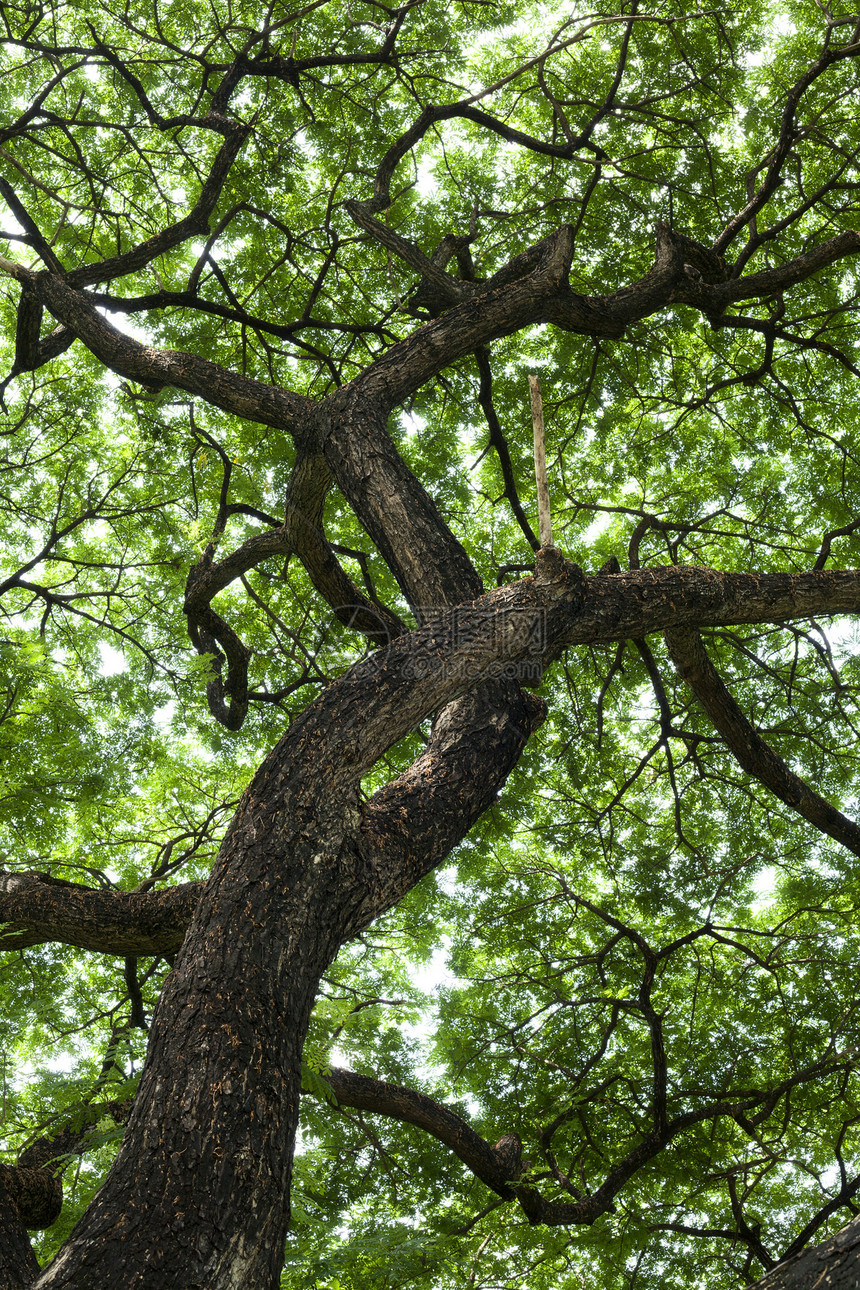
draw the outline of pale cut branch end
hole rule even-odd
[[[545,430],[539,377],[529,374],[529,384],[534,436],[534,455],[538,505],[539,533],[541,548],[553,546],[545,450]]]
[[[18,280],[23,280],[30,275],[24,267],[15,262],[4,257],[0,256],[0,271]]]

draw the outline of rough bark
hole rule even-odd
[[[388,787],[388,828],[373,810],[361,821],[356,784],[368,752],[355,725],[368,691],[347,680],[329,688],[274,749],[245,793],[155,1012],[147,1062],[122,1149],[104,1187],[66,1245],[38,1282],[39,1287],[112,1285],[119,1267],[128,1287],[268,1287],[276,1282],[289,1213],[289,1184],[299,1096],[301,1050],[318,980],[345,940],[356,934],[440,859],[492,801],[543,710],[536,700],[524,699],[519,721],[485,719],[480,691],[444,715],[421,764]],[[504,695],[516,712],[516,695]]]
[[[39,274],[3,259],[0,268],[21,284],[15,371],[33,370],[77,338],[110,370],[153,388],[169,385],[293,437],[317,483],[331,473],[423,623],[329,687],[271,751],[243,797],[207,883],[177,892],[122,894],[59,889],[35,875],[8,876],[0,892],[7,946],[51,938],[125,954],[167,952],[183,942],[154,1016],[147,1062],[123,1147],[104,1187],[38,1286],[176,1290],[270,1287],[277,1283],[286,1226],[303,1038],[319,978],[342,944],[394,903],[450,850],[495,797],[543,711],[515,682],[524,663],[538,672],[569,645],[641,638],[653,631],[858,611],[858,572],[746,575],[679,567],[587,576],[550,549],[539,553],[536,575],[486,596],[473,566],[385,432],[389,413],[455,360],[531,324],[546,323],[597,338],[621,338],[629,325],[679,303],[717,321],[731,303],[774,296],[860,250],[860,234],[849,230],[779,266],[742,277],[743,257],[731,272],[720,256],[773,191],[795,138],[795,112],[804,90],[834,61],[855,56],[855,44],[831,51],[795,85],[760,189],[709,249],[659,223],[652,267],[642,278],[606,295],[582,295],[569,288],[576,230],[565,224],[482,282],[454,280],[443,265],[375,218],[390,204],[390,184],[397,165],[433,125],[457,115],[537,153],[561,159],[586,148],[613,95],[579,134],[561,143],[536,140],[467,103],[426,108],[388,151],[376,171],[373,198],[347,207],[358,226],[416,271],[437,315],[374,360],[360,377],[319,404],[191,354],[139,344],[106,320],[88,286],[133,274],[192,236],[204,235],[233,161],[250,130],[226,116],[231,96],[245,74],[296,82],[299,71],[349,62],[349,54],[301,60],[247,50],[229,66],[206,115],[164,119],[124,60],[96,40],[96,55],[130,86],[149,122],[164,131],[189,125],[225,136],[190,214],[123,254],[66,272],[20,202],[19,221],[48,269]],[[313,488],[282,524],[216,564],[215,543],[189,579],[187,610],[194,643],[228,668],[210,686],[211,708],[228,727],[240,724],[248,700],[244,645],[211,605],[216,592],[268,554],[295,551],[328,601],[359,603],[320,534],[318,492]],[[628,1178],[699,1115],[667,1118],[664,1104],[657,1125],[609,1174],[595,1196],[563,1204],[544,1202],[532,1188],[518,1187],[517,1196],[531,1222],[588,1222],[607,1209]],[[358,779],[391,744],[436,712],[429,747],[407,771],[361,806]],[[386,63],[407,9],[402,10],[375,53],[354,61]],[[470,1144],[486,1176],[508,1185],[514,1153],[499,1141],[509,1172],[502,1180],[478,1144]],[[59,326],[40,340],[44,310]],[[734,1114],[738,1108],[718,1103],[707,1114]],[[9,1277],[26,1274],[24,1252]]]
[[[364,766],[419,722],[480,680],[531,663],[533,681],[556,655],[569,645],[637,638],[657,630],[788,620],[804,616],[855,611],[860,603],[860,572],[851,570],[759,575],[723,574],[705,568],[676,566],[586,577],[556,551],[539,555],[537,576],[511,583],[441,616],[358,665],[327,692],[323,705],[340,732],[339,744],[352,739],[352,757]],[[9,949],[55,940],[113,954],[167,954],[177,951],[203,886],[195,882],[157,892],[123,893],[89,889],[42,874],[25,873],[0,875],[0,944]],[[394,820],[403,819],[395,799],[408,796],[411,818],[424,820],[431,833],[445,825],[449,815],[423,806],[434,749],[429,748],[407,773],[379,792],[364,807],[362,833],[388,836]],[[510,716],[509,699],[501,699],[495,708],[486,691],[480,701],[470,699],[475,740]],[[415,879],[405,872],[401,895]],[[444,720],[454,726],[456,709],[450,709]],[[534,717],[525,715],[519,725],[529,728]]]
[[[22,1157],[15,1166],[0,1166],[3,1176],[3,1186],[7,1195],[17,1210],[24,1227],[33,1230],[45,1229],[51,1226],[59,1216],[62,1205],[62,1185],[60,1179],[48,1169],[29,1163]],[[57,1155],[63,1149],[58,1146]]]
[[[301,1044],[319,976],[342,944],[393,903],[445,854],[495,796],[541,712],[541,705],[496,681],[473,688],[475,678],[533,656],[536,639],[549,655],[571,639],[613,639],[618,633],[619,605],[639,601],[640,612],[628,631],[685,620],[746,621],[856,603],[860,574],[821,574],[756,578],[676,568],[588,578],[552,550],[539,555],[537,574],[436,618],[353,669],[303,714],[269,756],[243,798],[158,1007],[148,1063],[123,1149],[106,1186],[39,1286],[106,1284],[112,1266],[134,1267],[132,1286],[165,1286],[269,1285],[275,1277],[287,1219],[290,1147],[295,1129]],[[596,1196],[571,1204],[548,1203],[527,1187],[519,1198],[532,1222],[593,1222],[629,1175],[693,1120],[685,1115],[639,1146]],[[389,744],[446,701],[427,750],[411,768],[359,809],[356,780]],[[620,582],[627,591],[606,595],[606,585]],[[197,1251],[189,1265],[188,1247],[194,1232]],[[286,962],[303,965],[285,976]],[[256,1197],[252,1215],[242,1201]],[[62,886],[64,898],[81,898]]]
[[[754,1290],[856,1290],[860,1283],[860,1218],[855,1218],[832,1237],[818,1245],[804,1250],[792,1258],[780,1264],[755,1283]]]
[[[85,1151],[98,1122],[107,1115],[118,1124],[125,1122],[132,1106],[132,1099],[122,1101],[112,1101],[80,1107],[64,1127],[39,1137],[21,1152],[15,1165],[0,1165],[0,1186],[6,1199],[15,1209],[18,1221],[24,1229],[37,1230],[49,1228],[59,1217],[63,1199],[62,1175],[71,1157]],[[7,1235],[7,1241],[14,1243],[13,1235]]]
[[[7,1185],[7,1177],[12,1171],[0,1165],[0,1290],[25,1290],[39,1273],[39,1267],[15,1200]]]
[[[175,953],[180,946],[198,899],[203,883],[191,883],[156,891],[126,893],[101,889],[92,889],[42,873],[0,873],[0,949],[9,950],[55,941],[93,950],[120,955],[165,955]]]
[[[67,319],[66,326],[115,372],[157,390],[169,385],[199,396],[230,413],[286,430],[304,440],[317,420],[317,407],[312,401],[230,371],[206,359],[181,351],[159,350],[126,337],[90,303],[84,292],[73,289],[67,279],[47,273],[35,275],[3,259],[0,266],[36,293],[41,302],[60,320],[60,315]]]

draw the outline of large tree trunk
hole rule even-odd
[[[189,578],[185,607],[194,646],[215,658],[210,710],[229,729],[238,729],[249,707],[248,650],[212,606],[213,597],[266,556],[296,553],[329,607],[382,645],[403,626],[357,593],[324,539],[322,517],[325,494],[334,480],[424,626],[331,685],[272,750],[243,797],[208,881],[173,893],[107,900],[104,893],[56,892],[28,875],[2,879],[0,895],[19,945],[37,943],[47,929],[71,943],[130,955],[174,951],[191,921],[154,1016],[146,1065],[122,1149],[104,1187],[37,1286],[168,1290],[273,1287],[279,1279],[299,1100],[301,1051],[318,982],[341,946],[397,901],[446,855],[496,797],[542,714],[542,704],[492,669],[524,661],[538,672],[569,645],[620,640],[674,628],[679,666],[740,761],[784,800],[857,850],[856,828],[800,783],[739,715],[704,655],[689,666],[698,628],[858,609],[858,573],[726,574],[690,566],[587,577],[550,548],[540,553],[536,576],[486,596],[476,569],[387,433],[387,417],[458,360],[478,356],[482,407],[494,427],[487,344],[538,323],[605,341],[672,305],[696,310],[716,328],[740,323],[730,309],[743,301],[767,302],[860,251],[860,234],[828,215],[829,240],[818,246],[788,241],[772,266],[744,276],[744,267],[761,243],[755,220],[782,181],[801,134],[796,114],[801,96],[828,67],[857,56],[859,28],[844,46],[833,44],[845,19],[829,24],[820,56],[789,92],[777,142],[751,176],[764,175],[709,248],[658,222],[653,266],[638,279],[602,295],[582,295],[569,285],[592,184],[576,217],[502,263],[494,254],[486,279],[445,273],[444,242],[431,256],[383,221],[398,166],[432,129],[446,120],[466,120],[538,155],[593,164],[609,157],[591,138],[609,119],[622,81],[634,22],[676,22],[632,13],[598,20],[627,26],[613,88],[599,95],[573,135],[546,92],[567,139],[534,139],[476,106],[481,95],[448,104],[427,104],[378,157],[371,198],[345,204],[357,227],[420,276],[413,300],[429,311],[427,322],[405,336],[349,322],[356,338],[374,336],[365,368],[351,348],[331,394],[316,401],[277,384],[293,368],[268,365],[269,385],[246,372],[245,328],[287,336],[291,289],[273,326],[248,314],[230,288],[230,309],[199,292],[202,258],[181,292],[169,287],[126,301],[90,291],[150,270],[160,256],[211,233],[209,249],[254,195],[237,177],[236,206],[215,233],[210,226],[233,163],[258,124],[233,121],[231,99],[246,78],[263,76],[292,95],[302,75],[352,63],[353,55],[286,57],[269,48],[270,23],[225,67],[207,67],[192,115],[162,117],[125,58],[125,37],[144,40],[136,25],[112,51],[95,35],[83,61],[123,84],[159,131],[214,130],[222,139],[191,211],[157,232],[136,220],[112,257],[66,270],[57,255],[77,246],[34,218],[1,176],[2,195],[46,270],[0,257],[0,271],[21,287],[13,373],[34,371],[77,339],[111,372],[156,391],[168,386],[292,438],[297,454],[282,523],[254,511],[273,526],[216,562],[216,546],[225,533],[230,465],[226,453],[218,516],[205,554]],[[241,373],[198,354],[141,343],[118,330],[107,314],[176,307],[213,311],[243,329]],[[654,1096],[656,1129],[583,1201],[543,1204],[529,1185],[516,1190],[530,1222],[593,1222],[633,1172],[700,1115],[735,1113],[734,1103],[667,1119],[665,1090]],[[0,1175],[0,1288],[28,1284],[37,1273],[21,1231],[26,1168]],[[395,741],[436,713],[429,745],[404,774],[362,804],[360,778]],[[503,1197],[518,1174],[518,1149],[491,1148],[472,1139],[468,1153]],[[402,1118],[421,1117],[442,1140],[461,1141],[457,1119],[389,1089],[387,1105]],[[410,5],[396,11],[377,51],[356,57],[364,67],[398,68],[395,45]],[[95,255],[125,216],[97,209],[76,250]],[[294,331],[320,326],[312,311],[338,247],[334,222],[329,256]],[[38,119],[48,86],[3,140],[64,118]],[[751,239],[735,266],[723,259],[745,227]],[[38,19],[28,17],[25,49],[39,51]],[[442,607],[473,601],[456,621],[438,619]],[[521,525],[529,535],[509,468],[504,477]],[[846,187],[838,170],[813,201]],[[809,210],[806,198],[769,236]],[[774,341],[777,317],[754,327]],[[44,48],[57,84],[57,50]],[[58,325],[41,337],[44,310]],[[233,26],[219,33],[232,48]]]
[[[121,1152],[100,1194],[37,1286],[165,1290],[273,1287],[278,1281],[289,1214],[289,1188],[300,1091],[300,1054],[320,976],[343,944],[398,899],[443,857],[493,799],[542,714],[542,704],[509,685],[487,685],[447,707],[422,758],[360,810],[355,786],[363,758],[349,739],[349,711],[356,716],[370,698],[365,686],[345,681],[302,717],[267,758],[241,802],[156,1011],[145,1070]],[[513,717],[499,716],[500,699]]]
[[[333,802],[314,819],[308,811],[271,828],[277,805],[251,792],[227,843],[164,990],[154,1018],[147,1064],[121,1153],[102,1190],[66,1247],[37,1284],[41,1286],[166,1287],[270,1287],[276,1284],[289,1212],[289,1183],[299,1099],[301,1050],[320,974],[332,960],[355,913],[356,893],[338,864],[344,802]],[[326,783],[306,786],[306,804],[317,789],[325,801]]]

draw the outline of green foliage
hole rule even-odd
[[[302,1126],[283,1290],[736,1287],[762,1269],[737,1236],[741,1218],[776,1258],[858,1171],[858,876],[855,858],[818,835],[743,773],[676,677],[660,640],[649,640],[662,692],[634,644],[572,650],[543,683],[550,712],[499,800],[445,867],[342,952],[323,984],[305,1051]],[[784,95],[820,53],[825,26],[820,6],[751,0],[702,12],[672,0],[628,23],[600,19],[585,36],[515,76],[527,59],[595,19],[584,5],[412,5],[398,40],[411,56],[395,66],[344,62],[378,47],[392,13],[359,0],[349,6],[270,7],[272,51],[297,59],[333,53],[341,60],[297,82],[265,76],[246,79],[237,109],[252,131],[216,205],[210,261],[201,235],[159,256],[152,273],[109,284],[116,299],[184,289],[197,265],[202,299],[223,309],[238,300],[259,327],[201,310],[136,307],[117,322],[147,339],[320,398],[418,325],[406,305],[418,287],[415,270],[359,231],[343,203],[370,197],[377,164],[422,110],[505,81],[477,106],[537,140],[582,128],[607,99],[630,26],[623,86],[584,147],[561,163],[463,119],[437,125],[396,166],[386,223],[430,254],[445,235],[469,233],[475,275],[482,280],[565,221],[575,227],[574,290],[604,295],[649,272],[658,219],[708,246],[744,202],[777,143]],[[8,385],[0,451],[0,848],[3,868],[118,890],[204,877],[252,770],[294,716],[366,649],[358,635],[337,623],[296,560],[268,559],[223,591],[214,605],[251,650],[252,713],[238,734],[213,725],[204,704],[214,656],[190,649],[182,609],[185,579],[212,537],[227,460],[232,504],[218,551],[233,551],[280,513],[295,453],[279,430],[233,417],[168,387],[156,393],[109,374],[79,345]],[[856,266],[850,260],[715,321],[681,305],[604,342],[538,325],[492,343],[493,396],[520,499],[536,529],[526,372],[540,372],[548,429],[555,542],[591,573],[613,554],[625,565],[702,564],[729,571],[810,569],[832,533],[831,566],[860,565]],[[199,117],[211,89],[195,50],[221,70],[261,22],[260,5],[199,6],[76,2],[49,6],[67,73],[50,93],[52,121],[3,144],[0,169],[68,268],[122,252],[184,215],[197,199],[222,139],[199,124],[159,129],[130,82],[89,50],[96,35],[131,63],[155,114]],[[0,1020],[6,1160],[92,1103],[125,1096],[145,1051],[123,962],[65,947],[9,943],[0,968]],[[794,770],[852,819],[857,813],[859,656],[847,622],[807,622],[712,631],[706,647],[740,706]],[[560,1201],[591,1190],[649,1133],[655,1057],[652,1013],[662,1018],[669,1116],[693,1117],[591,1228],[532,1228],[428,1134],[337,1106],[325,1073],[336,1064],[419,1089],[458,1111],[490,1142],[511,1131],[522,1136],[530,1181]],[[431,381],[391,418],[391,435],[489,586],[521,575],[532,559],[482,413],[471,354]],[[857,223],[858,61],[846,58],[805,92],[790,166],[757,219],[770,238],[748,270],[781,264]],[[15,121],[54,73],[32,44],[41,31],[31,6],[5,5],[0,120]],[[342,497],[330,493],[323,524],[351,578],[408,617],[398,586]],[[106,1173],[122,1129],[102,1120],[66,1170],[67,1205],[38,1254],[57,1250]],[[406,766],[423,745],[417,731],[380,761],[363,785],[368,795]],[[0,283],[4,372],[13,366],[18,286]],[[0,215],[0,256],[38,265],[10,210]],[[147,1019],[170,964],[141,960],[133,968]],[[739,1104],[750,1090],[775,1090],[772,1105],[694,1119],[709,1104]],[[842,1203],[815,1238],[849,1216]]]

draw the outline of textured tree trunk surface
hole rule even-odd
[[[822,1244],[806,1249],[794,1258],[779,1265],[754,1285],[754,1290],[860,1290],[860,1216]]]

